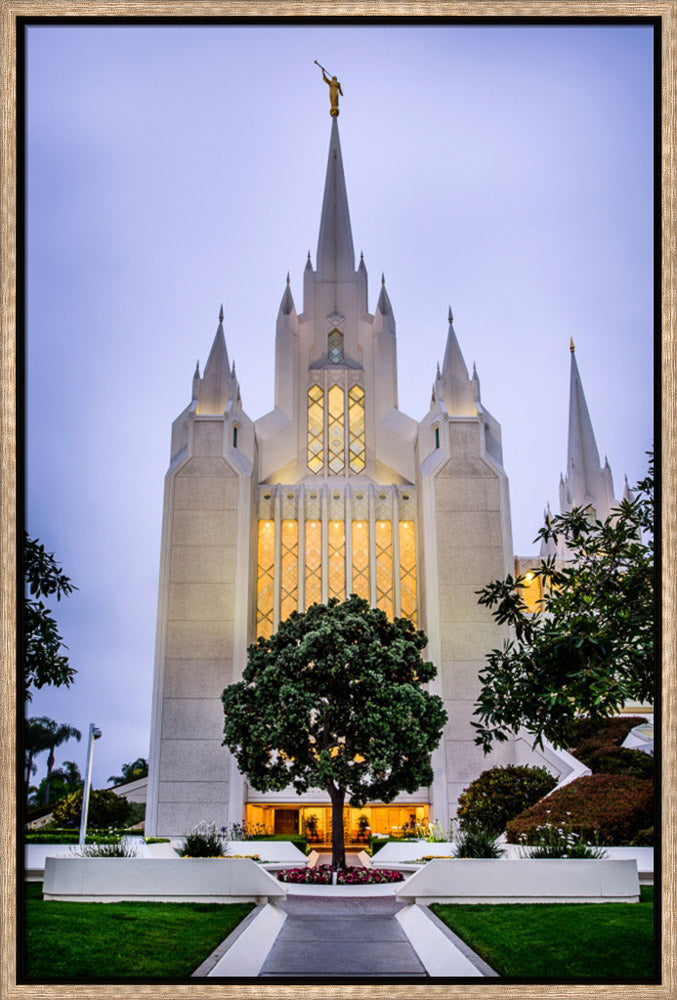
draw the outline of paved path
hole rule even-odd
[[[427,977],[426,972],[395,916],[403,904],[392,897],[363,897],[359,899],[333,898],[318,896],[290,897],[276,905],[287,912],[288,916],[259,974],[263,977],[341,977]]]

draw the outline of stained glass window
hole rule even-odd
[[[324,390],[317,384],[311,387],[308,392],[308,467],[312,473],[322,472],[324,464]]]
[[[345,521],[330,521],[328,525],[328,596],[337,598],[345,601]]]
[[[350,437],[349,452],[350,469],[354,472],[358,473],[364,470],[366,464],[365,457],[365,431],[364,390],[360,385],[353,385],[349,391],[349,433]]]
[[[416,570],[415,528],[414,521],[399,521],[400,591],[400,615],[407,618],[415,625],[417,624],[417,593]]]
[[[341,385],[332,385],[328,393],[328,465],[330,473],[337,474],[343,472],[345,461],[344,451],[345,445],[345,432],[344,391]]]
[[[343,360],[343,334],[338,328],[334,328],[329,332],[328,339],[328,358],[331,363],[337,363]]]
[[[275,529],[273,520],[260,520],[258,528],[257,585],[257,635],[269,637],[273,634],[274,590]]]
[[[392,525],[390,521],[376,521],[375,528],[376,572],[376,599],[377,607],[386,612],[389,617],[393,617],[393,571],[392,548]]]
[[[305,607],[307,608],[314,603],[321,603],[322,597],[322,565],[321,521],[305,521]]]
[[[281,528],[281,548],[280,581],[281,585],[280,620],[285,620],[291,613],[298,608],[298,522],[294,520],[283,520]]]
[[[366,521],[352,521],[352,592],[369,601],[369,560],[368,537],[368,526]]]

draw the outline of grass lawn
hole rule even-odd
[[[200,964],[255,906],[251,903],[227,904],[131,902],[117,903],[80,903],[42,900],[42,883],[27,883],[25,922],[25,976],[33,982],[54,981],[136,979],[162,978],[172,979],[189,977]]]
[[[543,981],[589,978],[597,982],[611,980],[651,980],[655,978],[653,932],[653,886],[642,886],[640,903],[634,904],[611,903],[597,904],[468,904],[460,905],[432,904],[431,909],[502,977]]]

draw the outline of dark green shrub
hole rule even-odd
[[[594,751],[587,756],[586,764],[593,773],[624,774],[647,780],[654,780],[654,760],[652,756],[640,750],[610,746],[606,746]]]
[[[128,812],[129,804],[126,798],[116,795],[112,790],[91,790],[89,799],[88,826],[97,827],[119,826],[125,822]],[[53,817],[56,823],[79,828],[81,818],[83,793],[81,789],[63,798],[56,803],[53,810]]]
[[[457,814],[462,830],[474,827],[497,834],[503,833],[507,822],[535,803],[554,788],[557,783],[556,779],[543,767],[507,765],[486,770],[466,788],[460,796]]]
[[[653,846],[654,842],[654,827],[652,826],[645,829],[638,830],[633,839],[630,846]]]
[[[646,723],[646,717],[630,716],[616,716],[605,720],[594,721],[586,717],[577,720],[575,742],[570,748],[570,752],[579,760],[592,769],[589,759],[591,755],[603,749],[619,748],[630,731],[637,726]]]
[[[555,791],[545,799],[530,807],[506,825],[508,842],[533,844],[538,841],[538,829],[548,823],[568,826],[587,842],[618,846],[630,844],[638,833],[651,825],[653,818],[653,782],[626,775],[597,774],[579,778]]]
[[[195,827],[185,836],[179,851],[181,855],[191,857],[217,857],[225,855],[228,841],[223,833],[217,831],[215,825],[202,823]]]
[[[455,856],[459,858],[469,858],[473,859],[484,858],[499,858],[503,852],[503,848],[497,844],[498,834],[476,827],[470,827],[461,831],[455,842]]]

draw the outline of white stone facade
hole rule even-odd
[[[298,805],[329,802],[320,790],[301,799],[292,792],[262,795],[249,789],[223,746],[221,691],[243,674],[248,646],[261,631],[269,635],[292,609],[356,592],[389,613],[410,616],[429,636],[428,656],[438,667],[435,689],[444,697],[449,720],[434,759],[434,785],[397,802],[445,825],[455,815],[457,795],[487,766],[516,762],[515,741],[501,745],[487,759],[475,744],[471,718],[487,651],[501,644],[506,634],[477,602],[476,589],[514,570],[508,482],[502,463],[500,427],[481,402],[478,374],[468,375],[450,313],[443,367],[435,378],[430,412],[419,424],[397,408],[396,325],[389,297],[383,282],[373,315],[368,310],[367,270],[362,258],[356,268],[337,121],[333,119],[315,269],[309,256],[303,277],[303,312],[297,312],[288,280],[277,317],[274,409],[253,423],[243,410],[235,371],[229,364],[222,315],[203,375],[195,371],[191,402],[172,425],[171,463],[166,477],[146,830],[153,835],[180,835],[202,820],[222,825],[243,820],[248,803]]]

